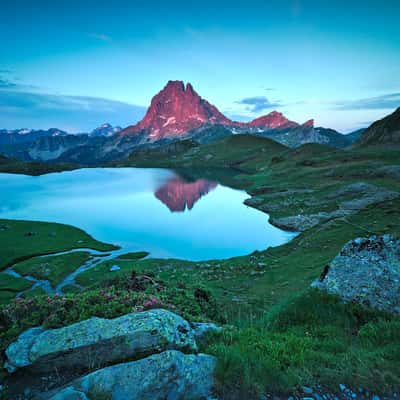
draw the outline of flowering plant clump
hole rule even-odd
[[[57,328],[90,318],[94,316],[105,318],[115,318],[128,313],[143,311],[156,308],[165,308],[174,311],[190,321],[205,321],[209,320],[222,321],[219,309],[210,294],[195,288],[173,287],[167,286],[148,275],[136,275],[128,278],[129,286],[124,279],[111,283],[107,286],[75,293],[71,293],[63,295],[38,295],[28,298],[18,298],[0,308],[0,352],[4,350],[8,344],[14,340],[23,331],[31,327],[40,326],[47,328]]]

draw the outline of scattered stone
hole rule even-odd
[[[55,400],[97,398],[108,398],[118,400],[163,400],[167,399],[180,400],[188,399],[199,400],[210,398],[214,384],[213,375],[216,362],[215,358],[206,354],[192,355],[186,355],[178,351],[171,350],[136,361],[116,365],[98,370],[74,381],[67,387],[57,393],[53,393],[49,396],[42,396],[43,399]],[[76,397],[67,397],[73,395]]]
[[[26,237],[31,237],[36,235],[36,232],[30,231],[26,233],[25,234]]]
[[[400,241],[390,234],[382,236],[372,236],[368,238],[358,238],[347,243],[336,258],[331,262],[325,275],[312,283],[312,287],[340,296],[343,300],[356,302],[362,305],[393,313],[400,314]]]
[[[110,272],[119,271],[121,269],[118,265],[114,265],[110,268]]]
[[[187,321],[178,315],[164,309],[154,309],[148,311],[128,314],[121,317],[109,320],[95,317],[58,329],[45,330],[41,328],[33,328],[21,334],[6,350],[7,361],[5,366],[10,373],[21,367],[30,367],[37,373],[49,372],[56,369],[89,368],[94,365],[99,366],[124,360],[130,358],[139,358],[146,355],[172,349],[193,352],[197,352],[194,332]]]
[[[309,387],[305,386],[301,389],[303,389],[303,393],[307,394],[311,394],[313,393],[313,389]]]

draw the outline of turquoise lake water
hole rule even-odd
[[[244,200],[249,197],[245,192],[227,187],[206,179],[188,181],[171,170],[130,168],[94,168],[48,174],[37,177],[12,174],[0,174],[0,218],[21,219],[66,223],[83,229],[98,240],[119,245],[126,251],[147,250],[154,257],[170,257],[194,260],[203,260],[215,258],[228,258],[279,245],[290,240],[295,234],[283,231],[269,224],[267,215],[243,204]]]

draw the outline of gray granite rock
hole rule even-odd
[[[326,267],[321,277],[312,283],[312,287],[337,295],[346,301],[351,301],[366,306],[393,313],[400,314],[400,240],[390,235],[374,236],[367,238],[358,238],[347,243],[336,258]]]
[[[202,354],[194,355],[186,355],[178,351],[170,350],[136,361],[116,365],[104,368],[75,380],[67,387],[55,393],[45,394],[39,398],[52,400],[81,399],[86,397],[67,397],[73,395],[81,395],[93,399],[134,400],[182,400],[186,399],[195,400],[203,400],[211,397],[214,384],[213,374],[216,362],[214,357]]]
[[[44,330],[40,328],[33,328],[20,335],[18,339],[9,346],[6,351],[7,360],[6,367],[11,373],[22,367],[32,367],[36,373],[55,370],[55,368],[90,368],[134,358],[140,358],[147,355],[171,349],[193,352],[197,352],[194,332],[187,321],[181,317],[167,310],[156,309],[148,311],[128,314],[111,320],[94,317],[59,329]]]

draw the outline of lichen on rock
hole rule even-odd
[[[311,286],[318,289],[340,296],[343,300],[357,303],[383,311],[400,314],[400,240],[391,235],[373,236],[367,238],[359,238],[352,240],[345,245],[339,254],[324,270],[320,278],[314,281]]]

